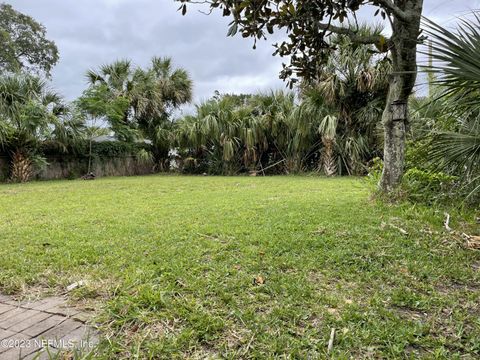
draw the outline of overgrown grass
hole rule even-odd
[[[97,358],[217,358],[270,358],[274,357],[311,358],[455,358],[480,356],[480,251],[466,249],[461,239],[446,233],[442,225],[443,213],[410,205],[385,205],[369,200],[369,192],[363,180],[350,178],[282,177],[206,177],[149,176],[126,178],[109,178],[92,181],[62,181],[0,186],[0,288],[3,293],[61,292],[73,281],[87,280],[88,284],[69,293],[73,301],[87,301],[96,308],[105,339],[98,350]],[[456,214],[451,226],[470,233],[479,232],[478,225],[458,222]],[[332,327],[336,329],[333,351],[327,356],[327,345]]]

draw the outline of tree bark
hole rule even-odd
[[[334,146],[335,140],[331,138],[325,137],[322,140],[322,141],[324,145],[324,151],[322,155],[323,161],[323,168],[326,176],[333,176],[336,174],[337,170],[335,158],[334,153]]]
[[[169,149],[161,146],[154,145],[153,155],[154,159],[155,168],[156,172],[167,172],[171,169],[170,168]]]
[[[90,137],[89,144],[89,154],[88,165],[87,174],[90,174],[91,172],[91,168],[92,152],[92,143],[93,139],[94,138]]]
[[[404,172],[406,130],[408,121],[407,112],[402,116],[393,113],[395,103],[403,103],[408,107],[408,100],[416,81],[417,71],[416,53],[420,29],[420,23],[423,4],[423,0],[396,0],[395,4],[409,17],[402,19],[393,15],[392,34],[391,42],[392,46],[391,52],[392,56],[392,74],[389,87],[386,106],[382,119],[384,130],[384,167],[379,186],[382,191],[389,192],[396,188],[400,183]]]
[[[31,161],[28,156],[23,153],[21,149],[16,149],[12,155],[11,164],[11,171],[10,180],[13,182],[21,182],[21,183],[29,181],[33,174],[33,165]]]

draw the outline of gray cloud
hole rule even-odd
[[[127,58],[139,65],[146,65],[152,56],[172,56],[176,65],[188,69],[194,81],[195,101],[210,97],[215,90],[222,92],[244,92],[265,91],[271,88],[282,88],[286,85],[277,77],[281,67],[282,59],[272,57],[272,38],[267,42],[261,42],[256,50],[252,50],[252,41],[240,37],[226,38],[228,20],[216,15],[206,16],[193,9],[184,18],[177,10],[178,4],[171,0],[44,0],[40,1],[28,0],[10,0],[9,3],[19,10],[32,16],[47,27],[49,38],[54,40],[59,48],[61,58],[53,74],[53,86],[70,100],[79,96],[86,86],[84,75],[87,69],[94,68],[119,58]],[[480,0],[425,0],[425,9],[424,14],[443,24],[450,24],[455,17],[480,6]]]

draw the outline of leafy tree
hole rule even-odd
[[[384,134],[384,169],[379,186],[385,191],[390,191],[399,184],[404,170],[405,144],[405,137],[407,122],[407,104],[416,79],[417,70],[416,57],[419,38],[423,0],[295,0],[211,0],[207,2],[212,10],[221,9],[222,15],[232,18],[228,34],[234,36],[238,31],[245,37],[260,39],[279,30],[287,32],[287,40],[277,44],[275,54],[282,56],[290,56],[290,65],[285,65],[281,75],[283,79],[290,78],[293,84],[296,80],[295,75],[305,79],[315,79],[323,65],[333,51],[327,39],[332,33],[348,36],[353,43],[375,45],[380,52],[388,52],[392,63],[392,74],[383,116]],[[344,26],[343,23],[355,24],[356,12],[365,5],[372,5],[378,9],[377,14],[388,20],[392,28],[392,36],[388,38],[379,34],[367,36],[358,32],[356,26]],[[185,15],[189,1],[195,4],[196,0],[176,0],[183,3],[180,8]]]
[[[22,70],[30,70],[37,73],[44,72],[49,75],[52,68],[58,61],[58,51],[54,42],[47,39],[45,27],[29,16],[21,13],[17,11],[10,5],[3,3],[0,6],[0,40],[2,45],[0,49],[0,71],[15,72]]]
[[[172,137],[171,138],[172,124],[170,120],[173,111],[182,105],[191,101],[192,93],[192,82],[186,70],[182,69],[174,69],[170,58],[160,58],[154,57],[151,62],[151,66],[145,70],[140,69],[136,72],[135,77],[136,85],[134,93],[134,109],[138,126],[144,136],[152,141],[154,149],[154,154],[155,161],[160,170],[165,170],[169,167],[168,157],[171,145]]]
[[[151,62],[151,66],[145,69],[134,68],[129,60],[122,60],[103,66],[97,71],[88,71],[87,76],[90,86],[78,101],[81,108],[92,116],[106,119],[115,133],[121,140],[132,141],[141,137],[147,138],[153,142],[155,151],[154,156],[159,169],[165,169],[168,165],[168,154],[170,147],[170,132],[171,126],[170,117],[173,111],[181,105],[190,101],[192,94],[192,82],[187,73],[184,69],[173,69],[171,59],[154,57]]]
[[[47,89],[46,83],[37,77],[29,75],[8,75],[0,77],[0,145],[11,159],[11,167],[10,176],[12,180],[21,182],[28,181],[34,172],[35,164],[44,161],[39,150],[40,144],[47,141],[63,151],[67,151],[74,141],[78,137],[83,126],[82,121],[74,115],[63,102],[59,95]]]
[[[84,132],[85,139],[88,141],[88,159],[87,174],[91,174],[92,166],[93,152],[92,154],[93,147],[93,143],[95,138],[105,135],[108,135],[110,129],[100,125],[102,124],[97,124],[98,119],[94,118],[89,121],[86,124]]]

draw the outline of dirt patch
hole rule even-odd
[[[478,262],[474,262],[472,265],[472,269],[477,272],[480,272],[480,261],[476,261]]]
[[[427,320],[428,318],[428,313],[418,310],[405,307],[399,307],[394,309],[397,314],[402,318],[411,321],[419,321],[423,322]]]
[[[431,354],[427,350],[422,347],[418,345],[408,345],[405,349],[405,354],[408,358],[412,358],[416,359],[423,358],[427,356],[427,354]]]
[[[445,285],[439,285],[436,287],[436,291],[441,294],[444,295],[448,295],[455,292],[469,292],[480,291],[480,285],[478,284],[463,284],[455,282]]]

